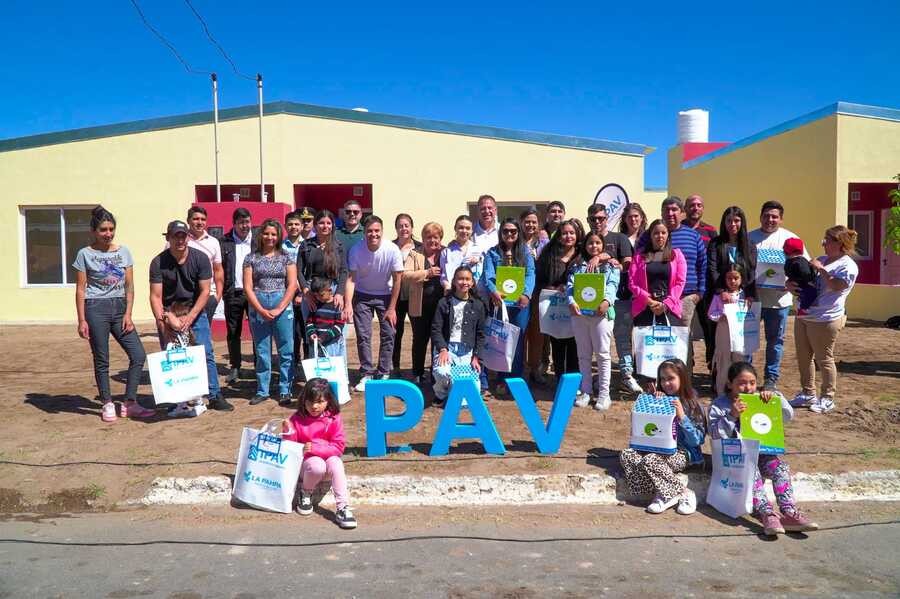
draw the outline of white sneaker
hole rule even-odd
[[[603,411],[608,410],[611,406],[611,400],[609,396],[602,397],[598,396],[596,399],[594,406],[594,409],[598,411]]]
[[[177,404],[167,412],[167,416],[175,418],[196,417],[205,412],[208,408],[201,402],[196,405],[192,405],[192,402],[182,402]]]
[[[681,515],[688,515],[693,514],[696,510],[697,502],[695,493],[691,489],[686,489],[683,495],[678,500],[678,505],[676,509],[676,512]]]
[[[835,403],[832,399],[827,397],[822,397],[824,398],[819,398],[809,406],[810,411],[821,414],[827,413],[832,411],[835,407]]]
[[[354,388],[355,392],[364,392],[366,383],[370,380],[372,380],[372,377],[368,375],[363,376]]]
[[[797,408],[808,407],[813,404],[818,402],[818,398],[813,394],[806,394],[801,391],[796,394],[793,399],[789,402],[791,406]]]
[[[646,509],[646,511],[652,514],[659,514],[676,505],[679,501],[679,496],[666,501],[657,496]]]
[[[583,408],[588,406],[590,401],[590,395],[581,391],[577,391],[574,403],[575,407]]]
[[[634,378],[633,376],[623,376],[621,380],[621,386],[630,392],[638,394],[643,393],[643,389],[641,387]]]
[[[239,369],[235,368],[231,368],[229,373],[225,380],[226,384],[233,384],[238,381],[240,376]]]

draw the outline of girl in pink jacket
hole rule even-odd
[[[667,320],[670,326],[682,326],[681,295],[685,285],[687,269],[684,255],[677,249],[672,247],[668,229],[661,220],[657,219],[648,228],[649,240],[644,250],[633,257],[629,272],[629,289],[633,292],[632,306],[633,326],[652,326],[655,319],[661,323]]]
[[[357,522],[348,503],[347,481],[341,456],[345,448],[345,440],[339,404],[328,382],[322,378],[313,378],[306,383],[297,412],[283,423],[282,439],[303,444],[304,453],[300,476],[300,495],[296,512],[305,516],[312,514],[315,502],[313,495],[319,484],[326,476],[330,476],[332,490],[335,497],[336,509],[335,520],[340,527],[346,529],[356,528]]]

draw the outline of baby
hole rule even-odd
[[[818,292],[816,284],[818,275],[811,265],[809,260],[804,257],[804,244],[799,238],[791,238],[784,241],[783,248],[786,258],[784,266],[784,271],[786,279],[798,285],[798,293],[799,301],[798,314],[805,314],[810,306],[815,302]]]

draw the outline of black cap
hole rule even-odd
[[[179,220],[175,220],[170,222],[167,226],[167,232],[163,235],[168,236],[178,233],[188,234],[189,230],[188,225],[184,222]]]

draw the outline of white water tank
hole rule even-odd
[[[677,143],[679,144],[692,142],[707,143],[709,138],[709,112],[702,109],[690,109],[692,110],[679,111],[677,118]]]

